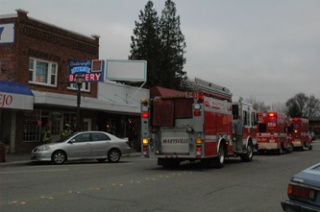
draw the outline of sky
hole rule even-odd
[[[237,101],[240,97],[244,99],[253,98],[268,105],[283,103],[297,94],[302,93],[320,99],[320,0],[173,0],[176,5],[177,14],[181,19],[180,29],[185,38],[187,46],[185,50],[186,63],[183,70],[187,73],[188,78],[193,79],[197,77],[228,88],[233,92],[233,101]],[[144,10],[147,0],[0,0],[0,15],[9,14],[15,14],[18,8],[29,12],[27,16],[87,36],[100,35],[100,42],[99,59],[106,59],[127,60],[130,53],[131,36],[135,27],[135,21],[139,21],[139,12]],[[154,8],[160,17],[165,5],[165,0],[153,0]]]

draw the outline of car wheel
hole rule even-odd
[[[63,164],[66,160],[66,154],[62,151],[57,151],[55,152],[54,152],[52,156],[52,160],[53,164]]]
[[[112,163],[118,162],[120,159],[121,155],[119,150],[115,149],[111,149],[108,154],[108,161]]]

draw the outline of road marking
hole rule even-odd
[[[26,171],[8,171],[0,172],[0,174],[13,174],[28,173],[33,173],[48,172],[56,172],[69,171],[69,169],[55,169],[53,170],[42,170]]]

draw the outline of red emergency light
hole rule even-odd
[[[147,112],[142,112],[142,118],[149,118],[149,113]]]
[[[276,115],[273,113],[269,113],[269,117],[274,117]]]

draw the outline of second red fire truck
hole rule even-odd
[[[286,115],[281,113],[273,112],[258,112],[258,116],[257,137],[259,149],[258,150],[259,152],[266,151],[273,151],[279,154],[284,151],[288,152],[292,152],[293,147],[290,136],[288,134],[288,119]]]
[[[291,120],[290,118],[289,129],[289,135],[291,136],[292,142],[294,148],[297,149],[303,150],[305,148],[304,147],[309,149],[310,151],[312,148],[312,139],[310,139],[309,134],[309,120],[304,118],[292,118]]]
[[[252,161],[254,149],[256,146],[256,114],[251,105],[242,103],[242,101],[232,104],[230,89],[196,78],[188,83],[189,92],[184,92],[161,88],[155,91],[151,92],[151,99],[141,99],[141,128],[142,150],[145,157],[157,157],[158,165],[167,166],[173,166],[178,164],[183,161],[194,161],[199,160],[203,164],[210,167],[214,166],[221,167],[225,164],[225,157],[238,156],[244,161]]]

